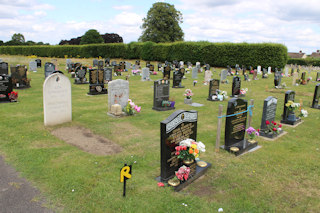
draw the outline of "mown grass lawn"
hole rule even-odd
[[[259,129],[262,115],[263,100],[269,96],[278,97],[276,122],[280,121],[283,108],[285,90],[296,90],[296,102],[302,101],[310,116],[303,119],[303,123],[295,128],[284,126],[283,129],[289,133],[275,141],[266,141],[259,137],[259,144],[262,148],[252,153],[237,157],[221,150],[218,154],[214,152],[217,124],[218,107],[221,103],[226,114],[227,101],[219,102],[206,101],[208,94],[208,86],[203,85],[204,73],[199,74],[198,83],[194,88],[191,74],[186,74],[187,79],[181,84],[194,91],[193,102],[202,103],[203,107],[195,108],[183,103],[184,89],[170,89],[170,96],[176,99],[176,109],[198,110],[198,139],[206,144],[207,151],[200,158],[213,164],[204,176],[179,193],[174,192],[170,187],[159,188],[155,179],[160,173],[160,122],[168,117],[173,111],[160,112],[152,110],[153,100],[153,81],[142,82],[139,76],[130,76],[130,98],[143,109],[140,113],[133,117],[114,118],[107,116],[107,95],[87,96],[88,85],[74,85],[72,80],[72,104],[73,122],[51,127],[43,127],[43,116],[42,89],[44,78],[44,63],[52,59],[41,57],[43,66],[37,73],[29,72],[27,77],[31,79],[31,88],[19,91],[19,103],[0,104],[1,121],[0,152],[6,159],[13,166],[45,195],[49,206],[59,211],[70,212],[217,212],[220,207],[226,212],[319,212],[320,206],[320,128],[319,124],[320,110],[310,108],[316,83],[312,82],[304,86],[291,86],[292,78],[282,78],[289,88],[281,90],[273,90],[273,75],[264,80],[258,75],[259,80],[247,82],[242,81],[242,88],[249,88],[245,100],[254,99],[254,106],[252,126]],[[97,156],[87,153],[56,138],[49,132],[62,126],[82,126],[119,144],[124,150],[120,153],[109,156]],[[122,198],[122,185],[119,181],[120,169],[124,163],[133,163],[133,178],[127,181],[127,198]],[[30,57],[0,55],[3,60],[12,64],[29,64]],[[60,70],[64,71],[66,76],[71,77],[65,70],[65,59],[58,59]],[[231,83],[219,85],[221,89],[231,93]],[[72,59],[84,63],[92,64],[92,59]],[[214,77],[219,79],[220,68],[215,68]],[[162,73],[155,76],[151,76],[152,80],[161,79]],[[225,119],[223,123],[221,144],[224,140],[224,129]],[[306,74],[315,79],[316,73]],[[232,82],[232,76],[227,78]]]

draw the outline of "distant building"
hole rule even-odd
[[[301,52],[303,51],[299,51],[299,53],[288,52],[289,59],[290,58],[300,58],[304,59],[308,57],[307,56],[306,53]]]
[[[310,56],[310,57],[315,58],[320,58],[320,50],[316,50],[318,51],[312,53]]]

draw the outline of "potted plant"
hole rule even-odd
[[[184,103],[187,104],[192,104],[192,98],[190,98],[194,95],[193,94],[191,89],[186,89],[185,92],[184,96],[187,98],[184,99]]]
[[[257,142],[253,139],[255,139],[255,137],[259,136],[259,130],[260,129],[256,130],[252,127],[248,127],[250,128],[246,129],[246,133],[248,134],[249,138],[248,142],[249,141],[250,143],[254,143]]]
[[[168,183],[169,185],[174,186],[178,186],[180,183],[181,182],[187,181],[189,177],[190,173],[190,168],[184,165],[182,166],[178,169],[179,170],[175,172],[175,176],[174,178],[169,180]]]
[[[298,103],[294,103],[293,101],[289,100],[285,105],[287,108],[289,112],[288,115],[288,121],[294,121],[292,122],[296,121],[296,117],[294,111],[294,110],[298,108],[301,105]]]

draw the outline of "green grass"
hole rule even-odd
[[[176,99],[176,109],[198,110],[198,139],[206,144],[207,152],[200,157],[213,165],[204,176],[179,193],[173,192],[171,188],[158,188],[155,178],[160,175],[160,122],[168,117],[173,111],[159,112],[152,110],[153,98],[153,81],[142,83],[139,76],[130,76],[130,97],[137,104],[142,106],[142,112],[133,117],[113,118],[107,115],[107,95],[95,96],[87,96],[88,85],[74,85],[72,80],[72,122],[52,127],[44,127],[43,120],[42,86],[44,79],[44,71],[42,67],[37,73],[29,72],[28,76],[31,80],[31,88],[19,91],[19,103],[0,104],[1,122],[0,151],[13,166],[45,195],[50,207],[67,212],[217,212],[220,207],[226,212],[318,212],[320,208],[320,160],[319,123],[320,111],[309,107],[312,101],[315,83],[296,87],[291,86],[292,78],[281,79],[288,85],[288,89],[266,92],[266,86],[273,89],[273,76],[255,81],[246,82],[242,81],[242,88],[249,88],[245,100],[254,99],[254,106],[252,126],[259,129],[262,114],[263,100],[271,95],[278,98],[276,122],[280,121],[283,108],[284,92],[291,89],[296,91],[296,102],[302,101],[310,116],[304,119],[304,123],[295,128],[284,126],[283,129],[289,133],[273,142],[258,138],[262,148],[252,153],[237,157],[221,150],[218,154],[214,152],[217,126],[218,105],[222,104],[225,115],[227,102],[210,102],[206,100],[208,93],[208,86],[203,85],[204,73],[198,75],[198,84],[194,88],[190,73],[182,84],[187,88],[191,88],[195,94],[192,101],[206,105],[198,109],[184,104],[184,89],[170,89],[170,96]],[[117,143],[123,148],[123,152],[110,156],[96,156],[82,151],[51,135],[50,131],[61,126],[82,126]],[[133,168],[133,177],[127,183],[127,198],[122,197],[122,185],[119,181],[120,169],[124,163],[134,163]],[[0,55],[2,59],[10,64],[28,64],[31,59],[27,57]],[[65,59],[58,59],[59,67],[69,77],[65,71]],[[231,83],[220,85],[221,89],[231,93]],[[72,59],[83,63],[92,64],[92,59]],[[223,122],[221,145],[224,140],[224,130],[225,118]],[[219,68],[215,68],[214,78],[218,78]],[[152,80],[160,79],[162,74],[155,76],[151,76]],[[49,58],[42,58],[42,64],[52,60]],[[317,73],[311,73],[314,80]],[[233,77],[228,77],[230,83]],[[187,207],[181,204],[186,203]]]

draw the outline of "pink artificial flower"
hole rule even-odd
[[[157,183],[158,187],[164,187],[164,183],[160,182]]]
[[[141,107],[139,107],[136,105],[135,104],[134,109],[138,112],[140,112],[141,111]]]

